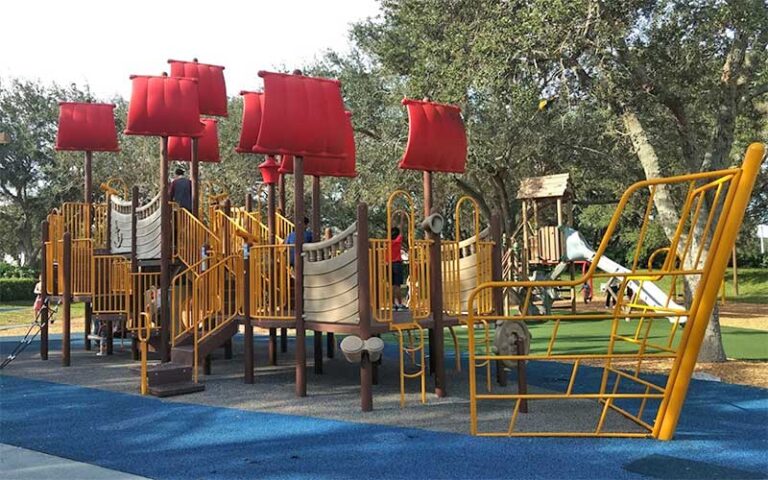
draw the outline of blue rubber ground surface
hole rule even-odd
[[[627,439],[490,439],[420,430],[167,402],[153,398],[5,376],[0,376],[0,442],[149,477],[163,479],[216,478],[642,478],[751,479],[768,478],[768,390],[712,382],[694,381],[674,442]],[[559,383],[565,372],[560,366],[534,366],[529,369],[531,383]]]

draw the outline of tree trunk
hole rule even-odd
[[[631,142],[645,173],[646,179],[662,177],[658,158],[636,113],[631,108],[625,107],[620,115],[623,124],[630,137]],[[699,361],[706,362],[724,362],[726,357],[722,343],[719,321],[719,312],[716,305],[709,320],[704,340],[699,355]],[[668,238],[672,238],[679,219],[674,201],[668,188],[660,184],[657,188],[654,198],[654,204],[659,216],[659,222]],[[691,292],[695,291],[698,285],[698,277],[686,279]],[[692,251],[697,251],[694,245]]]

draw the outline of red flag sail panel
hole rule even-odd
[[[203,135],[198,142],[198,160],[204,162],[219,162],[220,160],[217,125],[217,120],[205,118],[201,120],[205,126]],[[183,161],[187,162],[191,161],[191,137],[169,137],[168,146],[168,154],[169,160]]]
[[[171,77],[179,77],[194,78],[198,80],[200,113],[203,115],[222,116],[227,117],[227,101],[226,86],[223,72],[225,67],[195,62],[190,62],[175,60],[167,60],[171,68]]]
[[[60,108],[56,144],[56,150],[95,151],[119,151],[113,110],[116,106],[112,104],[60,102]]]
[[[355,158],[356,152],[355,148],[353,128],[351,122],[351,112],[346,112],[346,120],[343,129],[345,137],[345,156],[333,158],[313,157],[304,157],[304,171],[306,175],[319,176],[348,177],[352,177],[357,176]],[[285,174],[293,173],[293,156],[285,155],[284,154],[279,172]]]
[[[442,172],[463,173],[466,165],[467,151],[467,140],[466,133],[460,113],[460,108],[456,106],[416,100],[404,99],[403,104],[407,106],[409,119],[409,134],[405,153],[399,164],[400,168]]]
[[[345,140],[342,127],[345,117],[339,82],[335,80],[268,72],[258,72],[264,82],[264,90],[262,119],[257,142],[253,149],[254,153],[327,157],[344,156]]]
[[[252,149],[256,143],[258,137],[262,116],[263,93],[255,92],[241,91],[239,95],[243,96],[244,105],[243,110],[241,131],[239,141],[235,150],[240,153],[253,153]]]
[[[188,78],[179,78],[160,76],[131,76],[132,84],[132,91],[125,133],[131,135],[162,136],[181,136],[198,137],[203,134],[204,125],[200,121],[200,116],[197,80]]]

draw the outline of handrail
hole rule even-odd
[[[210,252],[222,252],[222,247],[220,238],[187,210],[182,208],[176,207],[174,211],[176,222],[176,256],[188,267],[198,263],[203,257],[203,248]]]
[[[289,234],[295,230],[295,226],[293,222],[286,217],[279,213],[275,213],[275,223],[276,235],[283,241],[288,238]]]
[[[596,252],[590,255],[591,265],[582,278],[571,280],[507,281],[483,282],[469,296],[469,365],[482,361],[517,362],[530,360],[547,361],[574,361],[569,384],[563,391],[530,394],[525,392],[490,394],[478,394],[475,368],[470,370],[470,429],[472,434],[493,436],[546,435],[569,436],[644,436],[669,440],[673,435],[703,338],[744,212],[765,152],[764,145],[752,145],[748,151],[742,168],[730,169],[646,180],[630,186],[622,196]],[[535,288],[573,286],[598,277],[615,277],[621,279],[615,307],[609,311],[597,313],[554,312],[543,316],[529,308]],[[561,401],[594,399],[601,410],[594,424],[584,431],[562,430],[548,422],[546,431],[515,430],[515,422],[521,402],[528,400]],[[499,354],[477,352],[474,323],[493,321],[507,326],[511,322],[552,319],[554,324],[548,343],[529,353],[513,349],[498,337]],[[666,245],[652,253],[647,271],[639,268],[643,247],[652,242],[646,237],[652,217],[655,195],[672,187],[683,190],[684,201],[673,219],[677,224]],[[626,270],[613,271],[603,259],[606,248],[631,200],[646,207],[633,255]],[[627,290],[632,281],[654,281],[672,278],[671,290],[677,280],[697,280],[690,306],[669,307],[662,304],[646,304],[636,301],[637,295],[629,296]],[[601,322],[605,329],[605,346],[601,349],[574,350],[573,346],[558,346],[558,330],[561,325],[585,319],[610,321]],[[484,314],[473,308],[482,293],[514,287],[522,300],[515,314]],[[513,401],[515,406],[511,421],[504,422],[501,430],[479,432],[477,403],[486,400]],[[600,383],[586,382],[578,374],[579,363],[585,360],[598,360],[604,367]],[[659,358],[674,358],[674,363],[668,377],[661,381],[648,377],[647,362]],[[611,409],[640,426],[640,432],[636,428],[605,431],[606,417]],[[660,269],[653,269],[653,259],[666,250],[667,254]],[[687,326],[681,333],[677,327],[685,317]],[[608,273],[595,273],[599,263]],[[616,365],[618,361],[631,362],[631,366]],[[658,331],[665,326],[669,332],[664,336]],[[629,404],[623,399],[635,399]]]
[[[251,246],[249,251],[250,293],[250,308],[252,317],[266,320],[293,321],[295,317],[294,294],[294,286],[291,269],[291,245],[282,244],[278,245],[257,245]]]
[[[303,244],[303,252],[308,261],[312,262],[325,260],[336,256],[354,247],[357,230],[357,222],[353,222],[349,227],[339,234],[329,239],[317,242]]]

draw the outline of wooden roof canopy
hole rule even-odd
[[[519,189],[516,198],[521,200],[544,199],[552,199],[572,196],[573,190],[569,173],[563,173],[552,175],[526,178],[521,181]]]

